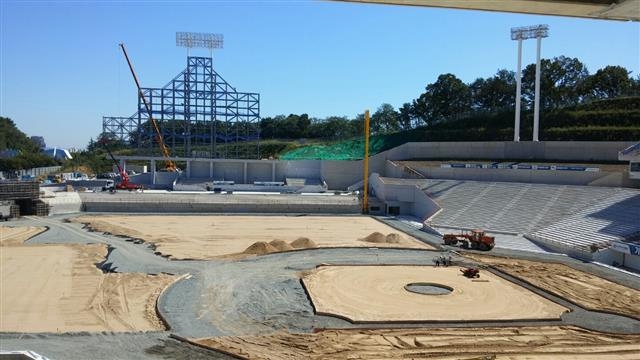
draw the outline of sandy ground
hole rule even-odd
[[[573,327],[505,327],[503,328],[384,329],[374,330],[328,330],[313,334],[290,334],[282,333],[265,336],[225,337],[201,339],[195,340],[199,344],[251,359],[289,360],[306,359],[453,359],[538,359],[542,360],[585,359],[589,360],[610,359],[640,359],[640,335],[614,335],[595,332]]]
[[[563,297],[588,309],[611,311],[640,318],[640,291],[626,287],[591,274],[577,270],[562,264],[539,262],[490,256],[472,255],[465,255],[475,260],[493,265],[498,268]]]
[[[434,321],[483,320],[541,319],[558,319],[567,309],[538,295],[486,271],[482,272],[480,279],[470,279],[463,276],[458,267],[404,266],[323,266],[302,278],[318,313],[338,315],[356,322],[377,321]],[[406,291],[405,285],[418,282],[425,282],[445,285],[454,289],[451,293],[444,295],[427,295]]]
[[[281,240],[289,244],[302,237],[308,238],[318,247],[396,247],[422,249],[434,248],[406,234],[401,234],[400,238],[393,242],[370,242],[361,240],[375,232],[387,235],[398,231],[374,219],[364,216],[340,217],[326,216],[158,216],[81,216],[72,221],[84,223],[94,230],[141,239],[155,244],[158,252],[176,259],[212,259],[230,255],[240,255],[251,246],[259,242],[267,243],[276,240]],[[273,249],[265,252],[278,251]]]
[[[46,231],[46,227],[22,227],[18,226],[14,227],[6,226],[0,226],[0,246],[13,246],[23,244],[26,240],[43,232]]]
[[[104,260],[107,250],[105,245],[16,245],[0,247],[0,332],[59,332],[82,331],[140,331],[165,329],[155,314],[155,300],[162,290],[176,278],[165,274],[155,276],[137,273],[121,274],[104,274],[94,264]],[[22,236],[25,232],[16,231],[17,237]],[[15,244],[20,243],[13,239],[9,241]]]

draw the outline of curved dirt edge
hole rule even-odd
[[[50,226],[8,226],[4,225],[1,227],[6,228],[16,229],[21,228],[33,228],[34,233],[28,233],[26,238],[18,237],[18,240],[8,241],[4,241],[0,242],[0,246],[16,246],[27,245],[27,242],[33,238],[46,232],[50,230]]]
[[[187,273],[182,275],[177,278],[172,282],[164,287],[156,298],[154,308],[155,308],[155,312],[158,318],[165,328],[164,331],[170,331],[171,327],[166,319],[162,314],[159,308],[159,304],[160,300],[164,295],[167,289],[174,285],[181,280],[190,278],[191,274]]]

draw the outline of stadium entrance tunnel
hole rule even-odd
[[[443,295],[450,294],[453,290],[453,288],[445,285],[435,283],[419,282],[411,283],[404,286],[405,290],[415,293],[423,295]]]

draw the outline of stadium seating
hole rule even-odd
[[[637,191],[615,188],[557,185],[442,180],[425,180],[422,190],[439,204],[444,209],[431,220],[433,224],[522,233],[531,233],[551,225],[559,220],[575,214],[581,210],[616,199],[622,200],[639,193]]]
[[[533,233],[532,237],[549,244],[557,243],[557,244],[590,250],[594,248],[606,248],[613,241],[625,241],[640,232],[640,224],[638,220],[640,212],[640,192],[631,190],[619,190],[617,194],[613,194],[611,197],[604,199],[597,204],[579,211],[575,214],[564,218],[557,222]]]

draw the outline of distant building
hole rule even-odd
[[[46,148],[46,144],[43,136],[31,136],[30,139],[39,146],[40,149],[42,149]]]
[[[70,153],[67,149],[57,148],[53,147],[55,148],[44,149],[44,154],[54,158],[54,159],[59,161],[66,160],[71,160],[72,158],[71,154]]]

